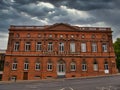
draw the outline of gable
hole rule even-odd
[[[67,24],[59,23],[61,24],[55,24],[47,28],[47,30],[71,30],[69,31],[73,30],[76,30],[76,28],[74,28],[74,27]]]

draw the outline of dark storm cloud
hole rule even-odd
[[[6,36],[6,39],[8,34],[8,29],[10,25],[37,25],[52,24],[60,22],[67,23],[75,25],[94,26],[107,26],[112,27],[113,32],[114,30],[113,36],[114,40],[118,37],[120,37],[119,35],[120,33],[120,25],[119,27],[120,21],[120,17],[119,19],[120,13],[120,0],[0,0],[0,38],[4,38],[3,41],[4,40]],[[0,39],[1,42],[2,40],[3,39]]]

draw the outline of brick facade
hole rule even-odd
[[[18,80],[36,80],[41,79],[52,78],[67,77],[65,78],[75,77],[92,76],[110,74],[115,74],[116,72],[116,67],[115,56],[112,41],[112,33],[111,28],[89,27],[80,27],[62,23],[58,23],[58,24],[42,26],[10,26],[9,31],[9,36],[8,45],[6,53],[5,64],[4,71],[3,80],[17,79]]]

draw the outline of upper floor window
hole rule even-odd
[[[29,34],[28,32],[27,37],[30,37],[30,33]]]
[[[48,50],[49,52],[53,51],[53,44],[54,43],[50,42],[48,44]]]
[[[102,50],[103,52],[107,52],[107,45],[108,44],[104,43],[102,45]]]
[[[74,38],[74,35],[71,35],[71,38]]]
[[[75,44],[76,43],[72,42],[70,44],[70,52],[75,52]]]
[[[86,52],[86,43],[81,43],[81,52]]]
[[[40,70],[40,63],[38,62],[36,63],[35,64],[35,70]]]
[[[52,34],[51,35],[50,33],[49,38],[52,38]]]
[[[52,71],[52,62],[48,62],[47,65],[47,69],[48,71]]]
[[[87,66],[86,61],[83,60],[82,65],[82,71],[87,71]]]
[[[15,42],[14,45],[14,51],[19,51],[19,45],[20,47],[19,42]]]
[[[17,39],[19,36],[18,32],[16,35]]]
[[[97,44],[96,43],[92,43],[92,52],[97,52]]]
[[[93,40],[95,37],[94,33],[91,37]]]
[[[64,51],[64,44],[65,43],[61,42],[59,44],[59,51],[62,52]]]
[[[61,33],[60,38],[63,38],[63,35]]]
[[[25,45],[25,51],[30,51],[31,47],[30,42],[26,42]]]
[[[83,33],[81,37],[83,40],[85,37],[85,35]]]
[[[39,39],[41,36],[41,34],[38,34]]]
[[[71,62],[70,67],[71,65],[71,71],[76,71],[76,63],[75,62]]]
[[[42,43],[41,42],[37,42],[36,45],[36,51],[41,51],[42,49]]]
[[[28,61],[25,61],[24,64],[24,70],[28,70],[29,69],[29,65]]]
[[[98,71],[98,64],[96,60],[95,60],[93,64],[93,69],[94,71]]]
[[[17,70],[17,61],[14,61],[12,64],[12,70]]]

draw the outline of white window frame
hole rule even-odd
[[[76,63],[72,62],[70,65],[70,70],[72,71],[76,71]]]
[[[107,44],[105,42],[103,45],[102,43],[102,48],[103,52],[107,52]]]
[[[40,63],[35,63],[35,70],[40,70],[41,66],[40,68]]]
[[[97,52],[97,44],[96,43],[92,43],[92,52]]]
[[[87,51],[86,48],[86,43],[81,43],[81,52],[86,52]]]
[[[36,51],[41,51],[42,49],[42,43],[41,42],[37,42],[36,45]]]
[[[25,45],[25,51],[30,51],[31,47],[31,46],[30,42],[26,42]]]
[[[72,42],[70,44],[70,52],[75,52],[75,44],[76,43]]]
[[[54,43],[50,42],[48,44],[48,52],[52,52],[53,50],[53,44]]]
[[[28,70],[29,68],[29,63],[24,63],[24,70]]]
[[[87,64],[86,63],[82,63],[82,71],[87,71]]]
[[[60,52],[64,52],[64,44],[65,43],[61,42],[59,44],[59,50]]]
[[[14,51],[19,51],[19,45],[20,47],[19,42],[15,42],[14,45]]]
[[[98,64],[96,63],[97,64],[93,64],[93,69],[94,71],[98,71]]]
[[[14,62],[12,64],[12,70],[17,70],[17,64],[18,63]]]
[[[52,63],[47,63],[47,71],[52,71],[53,68]]]
[[[109,70],[109,66],[107,62],[105,65],[104,63],[104,70]]]

